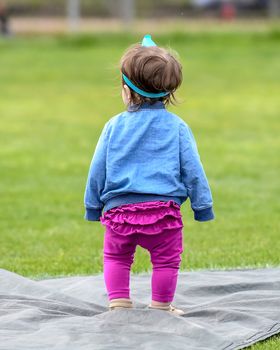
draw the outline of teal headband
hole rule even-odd
[[[138,88],[138,87],[133,84],[125,74],[122,74],[123,79],[126,84],[134,91],[139,94],[145,97],[156,98],[162,97],[167,95],[171,92],[165,92],[153,93],[147,92]],[[142,41],[142,46],[149,47],[153,46],[157,46],[154,42],[151,37],[151,35],[145,35]]]

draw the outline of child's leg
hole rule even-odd
[[[178,272],[181,260],[181,253],[183,252],[182,237],[182,228],[178,228],[173,230],[165,230],[162,234],[148,235],[143,235],[139,237],[138,243],[143,247],[150,251],[151,261],[153,265],[152,284],[152,304],[157,305],[162,305],[162,303],[167,305],[171,303],[174,297],[177,283]]]
[[[125,236],[114,233],[107,225],[104,240],[104,275],[105,283],[109,300],[123,298],[129,298],[130,296],[129,281],[130,283],[130,269],[133,262],[136,245],[135,238],[134,240],[133,235]]]

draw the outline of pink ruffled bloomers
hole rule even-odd
[[[128,204],[113,208],[104,213],[100,220],[102,224],[108,226],[116,233],[126,236],[136,233],[149,234],[149,235],[158,234],[168,229],[172,230],[183,227],[182,217],[180,211],[180,207],[176,202],[172,201],[165,202],[163,201],[154,201],[150,202],[145,202]]]

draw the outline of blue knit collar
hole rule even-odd
[[[165,106],[163,102],[161,101],[157,101],[152,104],[148,102],[145,102],[140,105],[141,106],[135,105],[128,106],[127,110],[130,112],[132,112],[145,109],[165,109]]]

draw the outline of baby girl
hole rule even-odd
[[[189,198],[196,221],[206,221],[214,219],[212,196],[191,129],[181,118],[165,109],[169,103],[174,103],[175,98],[174,94],[182,81],[182,66],[170,51],[155,45],[150,35],[146,35],[141,43],[131,47],[125,52],[121,60],[122,98],[127,110],[110,119],[105,125],[96,147],[90,167],[85,193],[86,220],[99,221],[106,227],[104,238],[104,276],[109,302],[109,309],[124,308],[131,308],[133,304],[130,298],[130,271],[137,245],[149,251],[153,269],[151,279],[152,297],[148,308],[165,310],[181,316],[185,313],[171,304],[174,298],[183,248],[182,237],[183,224],[180,209],[181,204]]]

